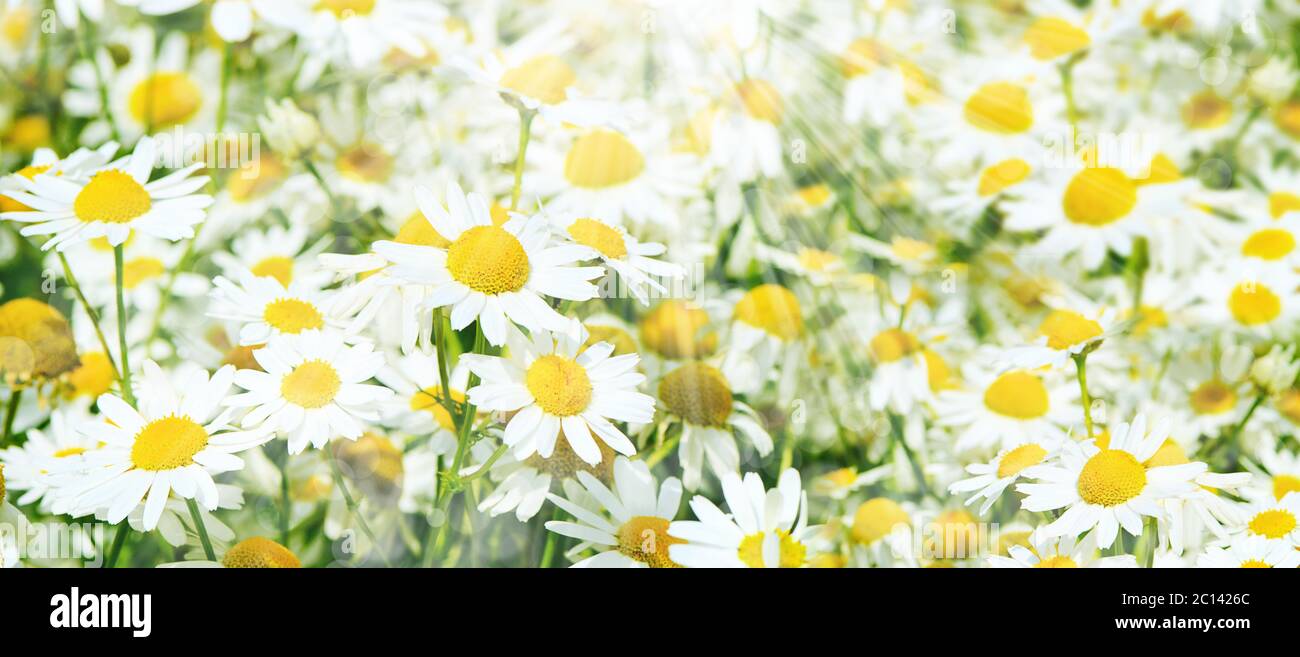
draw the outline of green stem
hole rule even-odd
[[[450,381],[448,363],[448,356],[445,339],[447,331],[445,325],[443,308],[433,310],[432,323],[432,337],[435,343],[436,355],[438,363],[439,384],[441,401],[443,407],[451,417],[455,417],[455,412],[450,391]]]
[[[1094,437],[1094,426],[1091,411],[1091,397],[1088,391],[1086,373],[1086,361],[1087,355],[1081,353],[1072,357],[1076,364],[1077,373],[1077,377],[1079,384],[1087,437],[1090,439]]]
[[[228,86],[231,75],[232,53],[232,49],[231,44],[227,43],[224,46],[221,72],[220,77],[220,88],[216,119],[216,131],[220,134],[223,130],[227,116],[228,96]]]
[[[508,448],[505,444],[501,444],[493,453],[477,470],[470,474],[460,478],[462,483],[468,483],[481,477],[487,473],[497,460],[502,457]]]
[[[304,158],[303,161],[305,167],[315,180],[326,195],[334,212],[337,216],[339,206],[337,199],[333,192],[329,187],[316,165],[309,159]]]
[[[526,159],[526,153],[530,139],[532,121],[536,113],[535,111],[520,109],[520,127],[518,149],[514,169],[514,180],[511,199],[510,210],[517,209],[520,195],[524,168]]]
[[[126,522],[122,522],[118,527],[104,563],[104,568],[114,568],[119,558],[120,554],[129,532],[131,531],[129,526]]]
[[[1157,520],[1153,517],[1146,517],[1144,524],[1144,530],[1142,535],[1143,543],[1143,561],[1142,566],[1148,568],[1153,567],[1155,553],[1159,542]]]
[[[126,311],[124,299],[123,272],[123,246],[119,244],[114,247],[115,277],[115,290],[119,344],[121,363],[121,385],[124,398],[133,408],[136,404],[131,382],[131,378],[126,331]]]
[[[457,448],[449,471],[440,483],[435,516],[442,519],[442,523],[437,529],[437,539],[434,546],[441,545],[445,539],[445,535],[451,522],[447,514],[452,498],[461,486],[461,480],[459,475],[469,443],[470,434],[475,416],[476,408],[466,397],[464,412],[460,418]],[[473,353],[480,354],[486,350],[486,341],[480,324],[476,322],[476,335]],[[478,383],[478,377],[471,372],[466,390],[472,388]],[[426,554],[427,563],[432,554]]]
[[[292,508],[290,494],[290,485],[288,469],[288,457],[287,452],[279,461],[281,477],[280,493],[281,497],[280,524],[280,531],[281,545],[288,547],[290,532],[291,514]]]
[[[393,565],[379,543],[364,517],[358,512],[358,504],[350,494],[336,460],[334,450],[328,445],[324,451],[336,484],[339,488],[349,512],[353,517],[364,534],[370,541],[374,550],[378,553],[385,565],[390,567]]]
[[[666,441],[645,459],[647,467],[653,468],[675,449],[680,439],[680,432]]]
[[[9,442],[13,433],[13,427],[23,391],[23,388],[12,388],[10,397],[8,401],[3,430],[3,434],[0,438],[0,447],[6,446]]]
[[[186,503],[191,516],[194,522],[206,559],[210,561],[216,561],[216,557],[198,506],[194,499],[187,499]]]
[[[88,301],[73,274],[65,255],[60,251],[56,251],[63,268],[65,278],[86,312],[89,318],[106,357],[119,383],[123,380],[122,374],[119,369],[100,324],[100,316]]]

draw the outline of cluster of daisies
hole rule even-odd
[[[1300,61],[1300,6],[1274,0],[1102,0],[947,3],[928,0],[609,3],[596,13],[579,1],[281,0],[10,0],[0,6],[0,418],[0,528],[66,528],[90,560],[43,552],[26,531],[0,531],[0,566],[184,567],[413,566],[670,567],[1300,567]]]

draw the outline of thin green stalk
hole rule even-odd
[[[133,408],[136,404],[131,382],[131,378],[126,331],[126,312],[124,299],[123,272],[123,246],[119,244],[114,247],[115,277],[115,291],[121,365],[121,385],[124,398]]]
[[[536,112],[532,110],[526,110],[521,108],[519,113],[520,119],[520,127],[518,149],[514,169],[514,180],[511,199],[510,210],[517,209],[520,195],[524,168],[526,159],[526,153],[530,139],[531,125]]]
[[[1091,439],[1094,435],[1094,426],[1091,411],[1091,398],[1087,387],[1086,368],[1086,363],[1087,353],[1081,353],[1072,357],[1076,364],[1077,377],[1079,384],[1087,437]]]
[[[292,509],[290,493],[290,485],[288,467],[288,457],[287,453],[278,460],[281,477],[280,493],[281,497],[280,522],[280,544],[288,548],[290,532],[291,513]]]
[[[327,447],[324,451],[336,484],[339,488],[349,512],[355,519],[361,530],[370,541],[374,550],[378,553],[385,565],[390,567],[393,565],[379,543],[364,517],[358,512],[358,505],[350,493],[338,466],[333,449]]]
[[[455,413],[450,392],[450,381],[448,365],[448,356],[445,339],[447,333],[444,320],[444,313],[442,308],[438,308],[433,311],[432,318],[432,337],[435,343],[436,354],[438,363],[439,385],[442,405],[449,415],[454,417]]]
[[[493,453],[477,470],[470,474],[460,478],[462,483],[468,483],[481,477],[487,473],[497,460],[501,458],[508,449],[508,445],[501,444]]]
[[[1146,517],[1144,524],[1144,528],[1142,536],[1142,551],[1143,560],[1141,566],[1148,568],[1153,567],[1155,553],[1159,542],[1157,520],[1153,517]]]
[[[0,438],[0,447],[7,446],[13,434],[13,427],[23,392],[23,388],[12,388],[8,402],[5,417],[3,429],[3,434]]]
[[[464,405],[464,412],[459,419],[457,448],[449,471],[440,483],[435,516],[444,520],[437,528],[437,536],[434,546],[442,545],[450,523],[447,513],[453,497],[461,485],[460,471],[467,451],[476,408],[467,398]],[[483,353],[486,349],[486,341],[480,324],[476,322],[476,335],[473,353]],[[466,389],[474,387],[477,383],[478,377],[471,372]],[[431,554],[426,554],[426,564],[430,563]]]
[[[337,216],[339,204],[335,195],[329,187],[320,171],[310,159],[304,158],[303,161],[305,167],[316,181],[321,189],[325,193],[334,212]]]
[[[228,88],[231,75],[232,55],[232,49],[231,44],[226,43],[223,50],[222,66],[220,77],[220,88],[216,119],[216,131],[220,134],[223,130],[227,116],[228,102]]]
[[[186,503],[191,516],[194,522],[206,559],[210,561],[216,561],[216,557],[198,506],[194,499],[187,499]]]
[[[63,268],[65,279],[82,305],[89,318],[106,357],[119,383],[123,380],[122,374],[119,369],[100,324],[100,318],[98,313],[87,300],[75,277],[65,256],[61,251],[56,251]]]
[[[104,568],[114,568],[119,558],[122,549],[128,535],[131,530],[129,524],[123,522],[118,527],[104,563]]]

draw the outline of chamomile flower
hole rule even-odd
[[[182,499],[193,499],[208,511],[218,508],[219,497],[213,475],[242,469],[244,462],[234,454],[260,445],[270,437],[256,431],[231,430],[231,411],[222,409],[235,376],[234,367],[226,366],[210,375],[196,366],[178,368],[170,377],[151,361],[145,361],[138,396],[138,410],[111,393],[100,396],[97,408],[108,422],[91,422],[80,427],[88,440],[105,443],[102,447],[83,453],[85,472],[70,493],[75,497],[74,508],[89,512],[104,509],[107,522],[117,525],[144,501],[142,525],[147,532],[157,526],[171,492]]]
[[[156,161],[157,147],[151,138],[142,138],[131,154],[110,163],[83,178],[42,174],[22,183],[25,191],[9,193],[10,198],[31,208],[31,212],[3,212],[0,217],[30,224],[22,229],[22,235],[53,235],[41,247],[63,249],[70,245],[104,236],[113,246],[122,245],[134,231],[172,241],[193,237],[195,225],[204,220],[204,209],[213,202],[210,196],[194,193],[208,182],[207,176],[190,177],[202,164],[192,165],[152,181],[151,176]]]
[[[772,439],[753,409],[734,397],[732,385],[720,370],[703,362],[691,361],[677,367],[663,376],[658,385],[658,396],[666,411],[681,424],[678,452],[683,472],[683,483],[689,491],[698,489],[702,481],[703,466],[707,463],[714,475],[720,478],[739,471],[740,453],[735,437],[738,432],[755,448],[760,456],[765,456],[773,450]]]
[[[322,3],[311,0],[287,0],[282,2],[266,2],[257,4],[258,13],[269,23],[297,33],[309,54],[296,83],[302,88],[316,81],[327,66],[331,64],[354,68],[365,68],[373,66],[392,50],[396,49],[418,59],[428,52],[422,36],[446,17],[446,11],[441,5],[415,0],[328,0]]]
[[[668,535],[686,542],[668,546],[668,557],[685,567],[711,567],[796,568],[804,566],[810,556],[806,543],[816,529],[807,525],[807,494],[802,490],[798,472],[792,469],[782,471],[776,488],[765,490],[758,473],[747,473],[743,479],[738,473],[730,472],[721,477],[722,488],[729,514],[725,514],[711,501],[700,495],[691,498],[690,505],[697,519],[692,521],[675,521],[668,526]]]
[[[354,440],[364,434],[364,423],[378,419],[377,405],[392,392],[381,386],[366,383],[384,367],[384,357],[369,344],[347,345],[339,332],[307,330],[298,335],[277,335],[270,338],[266,346],[253,352],[253,357],[264,371],[240,370],[234,377],[234,383],[247,391],[233,396],[225,403],[231,407],[249,409],[241,425],[286,436],[291,454],[301,453],[308,444],[323,449],[327,442],[338,437]]]
[[[1222,270],[1203,273],[1196,284],[1201,291],[1202,302],[1200,309],[1205,320],[1239,333],[1262,335],[1269,335],[1285,330],[1300,309],[1300,295],[1297,291],[1297,276],[1293,270],[1256,259],[1236,259],[1223,264]]]
[[[634,354],[611,357],[613,345],[602,342],[584,349],[585,333],[576,339],[567,335],[536,332],[528,342],[514,331],[508,358],[466,354],[461,359],[483,382],[467,391],[469,401],[485,411],[516,412],[505,427],[503,440],[518,459],[523,460],[535,453],[546,459],[552,455],[561,430],[567,443],[580,458],[593,466],[603,459],[594,436],[617,452],[629,456],[635,454],[636,448],[623,432],[609,420],[643,425],[653,418],[654,398],[636,390],[646,377],[635,370],[639,357]]]
[[[1110,335],[1110,331],[1116,326],[1116,314],[1112,310],[1104,308],[1092,308],[1083,313],[1067,308],[1053,308],[1039,325],[1037,338],[1032,344],[1009,348],[1006,354],[1007,361],[1017,368],[1032,369],[1047,366],[1057,369],[1063,368],[1071,358],[1092,350]]]
[[[596,443],[602,454],[599,464],[591,465],[577,455],[567,441],[557,440],[552,454],[545,459],[536,453],[521,461],[508,451],[494,463],[488,464],[491,449],[482,443],[475,445],[474,464],[469,469],[474,472],[483,467],[490,467],[489,476],[495,483],[495,489],[479,503],[478,510],[495,517],[511,512],[519,522],[527,522],[541,510],[554,483],[572,480],[581,471],[603,482],[612,482],[614,461],[618,455],[603,441]]]
[[[11,500],[23,506],[39,502],[42,511],[51,511],[53,499],[45,499],[51,490],[49,478],[52,473],[84,471],[84,454],[99,447],[99,441],[79,432],[76,428],[90,420],[86,411],[76,406],[66,406],[51,413],[49,426],[44,429],[29,429],[25,443],[19,446],[11,446],[0,452],[0,463],[3,463],[6,486]]]
[[[1243,533],[1253,536],[1258,536],[1273,541],[1284,542],[1293,547],[1300,545],[1300,493],[1288,493],[1277,501],[1265,500],[1252,505],[1244,525],[1234,528],[1234,533]]]
[[[545,524],[547,530],[582,541],[569,552],[575,556],[592,546],[598,553],[574,563],[572,567],[667,568],[678,566],[669,556],[670,546],[684,542],[668,534],[671,523],[677,512],[682,494],[681,482],[672,476],[657,484],[645,461],[630,461],[623,455],[614,460],[612,489],[587,472],[578,472],[577,479],[564,481],[566,497],[547,495],[551,502],[574,517],[577,521],[550,521]]]
[[[1028,442],[1014,448],[1000,451],[996,457],[987,463],[973,463],[966,466],[965,471],[973,476],[951,484],[948,489],[953,494],[975,492],[965,503],[969,505],[983,498],[984,502],[979,509],[979,514],[984,515],[1011,485],[1023,476],[1033,476],[1034,468],[1044,463],[1060,447],[1050,442],[1042,444],[1035,442]]]
[[[1031,547],[1013,545],[1008,548],[1008,556],[990,555],[988,559],[990,566],[996,568],[1136,568],[1138,565],[1133,555],[1122,555],[1105,557],[1097,557],[1097,546],[1092,534],[1079,541],[1074,536],[1050,537],[1041,532],[1034,532],[1030,537]]]
[[[33,209],[8,196],[12,192],[23,192],[28,188],[18,177],[24,178],[30,182],[38,175],[43,174],[58,176],[78,177],[85,173],[93,172],[108,163],[118,148],[117,144],[111,142],[95,150],[81,148],[61,160],[53,150],[46,148],[39,148],[33,154],[29,164],[20,168],[13,173],[0,179],[0,212],[27,212]]]
[[[328,282],[329,274],[317,267],[316,258],[323,244],[307,246],[308,228],[304,223],[293,223],[291,227],[273,226],[263,230],[254,230],[242,233],[234,239],[229,250],[215,252],[212,259],[221,267],[225,278],[238,281],[246,269],[256,277],[271,277],[287,288],[296,281],[307,282],[309,287],[316,288]]]
[[[460,363],[453,369],[449,369],[447,388],[444,393],[437,355],[416,352],[393,359],[375,376],[383,385],[394,391],[393,397],[383,403],[382,408],[385,423],[405,433],[416,436],[432,436],[431,441],[439,451],[449,444],[455,445],[455,422],[450,411],[443,405],[444,397],[454,405],[464,403],[469,370]]]
[[[958,452],[990,450],[994,448],[1010,449],[1031,441],[1060,438],[1066,435],[1062,427],[1078,417],[1077,407],[1073,405],[1074,394],[1053,373],[1016,369],[997,372],[975,367],[967,367],[963,378],[971,383],[963,389],[944,391],[937,396],[938,425],[954,427],[957,434],[955,448]]]
[[[1300,552],[1286,542],[1269,540],[1265,536],[1253,535],[1242,535],[1233,538],[1227,546],[1210,546],[1197,559],[1197,566],[1203,568],[1300,568]]]
[[[240,322],[239,340],[241,345],[248,346],[264,344],[273,336],[302,334],[307,331],[317,331],[341,326],[341,322],[333,313],[325,295],[303,280],[292,281],[286,286],[275,276],[258,276],[246,269],[239,273],[238,283],[220,276],[213,280],[214,289],[211,294],[214,302],[209,314],[216,318]]]
[[[552,214],[551,224],[558,234],[590,249],[590,259],[598,259],[618,276],[620,287],[624,285],[643,305],[648,305],[647,288],[661,295],[667,294],[668,290],[659,279],[682,279],[686,271],[679,265],[655,259],[666,251],[666,246],[658,243],[643,243],[625,229],[591,217],[581,217],[571,214]]]
[[[302,568],[301,560],[292,551],[275,541],[264,537],[255,536],[243,540],[233,545],[223,553],[219,561],[193,560],[163,564],[159,567],[180,568]]]
[[[588,255],[588,248],[576,245],[552,245],[545,217],[535,215],[531,217],[517,216],[499,227],[494,223],[484,199],[476,194],[465,195],[458,184],[450,183],[445,197],[450,209],[444,209],[425,187],[415,190],[421,211],[438,235],[448,242],[445,247],[411,245],[388,241],[376,242],[375,252],[395,264],[388,271],[400,282],[432,286],[426,305],[433,308],[451,306],[451,326],[458,331],[477,319],[490,345],[504,345],[507,335],[507,319],[531,331],[565,331],[570,324],[542,299],[542,295],[583,302],[596,296],[596,288],[589,281],[603,274],[603,268],[568,266]]]

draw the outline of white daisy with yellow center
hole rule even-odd
[[[382,420],[384,424],[409,435],[427,437],[434,453],[439,455],[454,450],[456,443],[455,416],[443,404],[449,401],[453,409],[466,401],[465,391],[470,371],[461,362],[449,370],[447,388],[444,394],[437,356],[417,351],[391,360],[376,376],[380,383],[396,393],[381,405]]]
[[[338,331],[307,330],[297,335],[278,335],[271,338],[265,347],[254,351],[253,356],[264,371],[244,369],[236,374],[234,383],[248,391],[234,396],[226,403],[233,407],[250,409],[241,421],[243,425],[286,436],[290,453],[300,454],[308,444],[321,449],[334,438],[358,439],[368,424],[378,419],[377,406],[393,392],[381,386],[366,383],[384,367],[384,356],[367,343],[348,345]]]
[[[288,335],[292,336],[341,326],[341,320],[334,314],[326,296],[308,283],[300,280],[291,282],[287,287],[274,276],[255,276],[252,271],[245,270],[239,273],[238,284],[220,275],[213,280],[213,305],[208,314],[212,317],[240,322],[239,340],[242,346],[264,345],[272,336]]]
[[[1008,348],[1005,354],[1008,363],[1016,367],[1030,370],[1047,366],[1058,369],[1065,367],[1070,359],[1084,352],[1096,349],[1116,324],[1116,313],[1108,308],[1094,307],[1090,304],[1080,303],[1074,308],[1065,307],[1053,308],[1043,318],[1039,324],[1032,344]]]
[[[1258,536],[1268,540],[1282,542],[1293,548],[1300,547],[1300,492],[1289,492],[1279,500],[1274,501],[1264,500],[1253,505],[1248,512],[1244,524],[1234,528],[1234,533],[1243,533],[1250,536]]]
[[[816,286],[827,286],[848,276],[849,268],[843,256],[833,250],[820,248],[813,246],[800,246],[792,250],[783,250],[759,243],[755,249],[755,255],[759,261],[769,263],[789,272],[803,277]]]
[[[951,494],[975,492],[964,504],[970,505],[981,499],[985,500],[979,511],[981,515],[986,514],[1007,488],[1021,477],[1033,477],[1036,468],[1048,461],[1059,448],[1059,443],[1045,442],[1028,442],[1014,448],[1002,450],[988,463],[973,463],[966,466],[965,471],[973,476],[958,481],[950,485],[948,489]]]
[[[1284,541],[1269,540],[1265,536],[1244,534],[1235,537],[1225,546],[1210,546],[1197,559],[1197,566],[1203,568],[1279,568],[1294,569],[1300,566],[1300,552],[1293,546]]]
[[[1026,495],[1021,507],[1032,512],[1042,512],[1065,508],[1064,512],[1052,523],[1042,528],[1045,537],[1076,536],[1095,529],[1098,547],[1105,548],[1113,545],[1120,527],[1136,537],[1143,532],[1143,516],[1159,518],[1163,516],[1158,502],[1190,493],[1196,486],[1195,478],[1206,471],[1205,463],[1194,462],[1172,465],[1157,465],[1151,461],[1168,436],[1169,421],[1162,421],[1148,434],[1145,415],[1137,415],[1132,424],[1118,423],[1110,432],[1110,439],[1104,448],[1092,442],[1067,442],[1056,460],[1035,469],[1031,475],[1039,483],[1020,483],[1015,490]]]
[[[8,197],[28,207],[32,211],[2,212],[0,218],[32,224],[21,229],[22,235],[50,235],[41,248],[64,250],[67,246],[104,236],[112,246],[122,245],[134,231],[172,241],[193,237],[195,225],[203,221],[212,197],[194,193],[208,183],[207,176],[189,177],[202,166],[197,163],[150,182],[158,150],[152,138],[142,138],[133,152],[94,171],[81,171],[78,176],[40,174],[31,179],[18,178],[25,191],[10,193]]]
[[[1300,264],[1300,212],[1288,212],[1278,218],[1254,217],[1243,226],[1239,227],[1239,236],[1237,240],[1237,251],[1233,256],[1267,265],[1271,264],[1293,269]]]
[[[808,542],[818,528],[808,526],[807,494],[802,490],[799,472],[787,468],[781,474],[776,488],[766,490],[758,474],[751,472],[743,477],[734,471],[721,476],[722,491],[729,513],[724,513],[711,501],[697,494],[689,503],[697,520],[672,522],[668,529],[668,535],[686,542],[669,546],[668,555],[675,562],[685,567],[707,567],[796,568],[804,566],[812,555]]]
[[[891,409],[906,416],[915,405],[932,401],[933,395],[947,384],[947,365],[932,347],[946,339],[947,332],[942,326],[952,326],[954,306],[944,306],[934,313],[925,304],[915,303],[906,313],[893,301],[886,301],[881,309],[874,305],[860,310],[849,309],[844,320],[852,329],[859,344],[865,344],[865,351],[872,365],[868,390],[868,400],[873,410]]]
[[[798,296],[790,289],[780,284],[769,283],[756,286],[738,297],[732,311],[731,331],[721,367],[728,380],[735,383],[734,389],[739,392],[750,393],[756,392],[770,380],[778,380],[778,389],[790,393],[794,384],[794,375],[807,352],[803,340],[806,334],[802,308]]]
[[[661,281],[673,282],[685,277],[685,270],[679,265],[655,259],[665,253],[666,247],[661,243],[641,242],[625,229],[602,219],[565,213],[549,214],[551,225],[560,238],[569,240],[590,249],[588,259],[598,259],[617,275],[612,283],[605,285],[606,290],[616,293],[625,289],[644,305],[649,303],[647,288],[660,295],[669,295],[669,290]]]
[[[152,311],[157,308],[164,290],[170,286],[169,292],[174,298],[189,299],[203,296],[209,289],[210,283],[206,275],[177,270],[186,250],[184,244],[175,244],[145,236],[131,237],[123,246],[123,290],[128,307],[142,311]],[[101,307],[111,307],[116,290],[116,278],[113,249],[105,238],[97,238],[88,242],[69,247],[65,256],[72,265],[79,284],[91,303]],[[62,267],[52,253],[49,264],[57,271]]]
[[[182,499],[193,499],[203,508],[212,510],[218,507],[218,493],[213,475],[243,469],[244,463],[235,453],[258,446],[270,438],[259,431],[231,431],[232,412],[223,409],[236,370],[229,365],[211,374],[194,366],[183,366],[169,377],[152,361],[145,361],[138,391],[138,411],[115,395],[105,394],[98,399],[98,407],[105,420],[88,423],[80,428],[88,439],[103,443],[102,447],[84,453],[85,470],[75,489],[68,491],[75,498],[74,514],[104,510],[107,522],[117,525],[144,501],[142,525],[146,532],[156,528],[171,493]]]
[[[388,270],[396,282],[431,286],[425,305],[431,308],[451,306],[451,327],[459,331],[477,319],[490,345],[503,345],[507,339],[507,319],[531,331],[566,331],[571,324],[543,300],[544,296],[581,302],[596,297],[598,290],[590,281],[605,273],[602,267],[574,267],[569,265],[590,255],[589,248],[574,244],[553,245],[545,216],[515,216],[500,226],[494,223],[485,200],[477,194],[466,195],[455,182],[448,184],[445,209],[426,187],[417,188],[416,197],[422,214],[447,244],[441,247],[406,244],[393,241],[375,242],[374,251],[394,264]]]
[[[991,555],[987,558],[991,568],[1138,568],[1135,556],[1129,554],[1105,557],[1099,557],[1094,535],[1090,534],[1080,541],[1073,536],[1051,537],[1040,531],[1034,531],[1028,540],[1031,546],[1013,545],[1008,548],[1008,556]]]
[[[1257,258],[1233,258],[1223,263],[1218,270],[1204,273],[1196,280],[1202,301],[1200,308],[1204,320],[1239,333],[1269,335],[1288,330],[1300,309],[1300,279],[1295,270],[1282,263],[1265,261]]]
[[[218,561],[194,560],[159,564],[159,568],[228,568],[241,569],[245,568],[262,569],[294,569],[302,567],[300,559],[290,550],[276,541],[260,536],[253,536],[232,544],[221,555]],[[224,542],[231,543],[235,538],[233,534]]]
[[[429,52],[423,37],[438,27],[447,16],[447,10],[440,5],[419,0],[278,0],[256,3],[257,14],[269,23],[297,34],[301,45],[309,53],[296,82],[303,89],[317,80],[329,63],[356,69],[378,65],[384,56],[395,49],[417,59],[426,56]]]
[[[576,521],[548,521],[545,526],[549,531],[581,541],[567,553],[574,558],[591,548],[597,553],[575,562],[573,568],[671,568],[679,566],[668,556],[671,546],[685,542],[667,533],[681,501],[683,487],[678,479],[670,477],[658,484],[645,461],[631,461],[619,455],[613,465],[613,488],[608,487],[589,473],[579,472],[576,478],[564,481],[565,496],[547,495],[550,501],[573,517]]]
[[[737,432],[753,445],[761,458],[773,451],[773,442],[756,412],[736,397],[731,383],[721,370],[701,361],[690,361],[666,373],[659,381],[657,392],[666,412],[680,422],[678,453],[683,473],[683,482],[688,490],[696,490],[701,486],[703,469],[706,463],[715,476],[719,478],[738,472],[741,454],[735,438]]]
[[[917,134],[925,137],[927,143],[935,144],[930,164],[947,169],[988,166],[1016,156],[1032,164],[1036,163],[1031,154],[1043,153],[1043,135],[1065,135],[1069,126],[1064,120],[1064,102],[1056,91],[1041,83],[1042,77],[1032,74],[1041,65],[1030,57],[1010,58],[1000,57],[993,61],[967,59],[958,73],[949,78],[953,85],[944,98],[919,108]]]
[[[723,172],[724,180],[742,184],[762,177],[773,178],[782,174],[783,150],[780,129],[785,120],[787,110],[785,97],[781,89],[770,80],[760,77],[749,77],[732,83],[719,91],[719,107],[711,127],[709,162]],[[733,213],[723,212],[725,217]]]
[[[245,270],[257,277],[271,277],[287,288],[295,282],[306,283],[313,288],[327,284],[331,275],[317,266],[316,256],[324,246],[323,240],[308,247],[308,226],[304,223],[293,223],[290,227],[272,226],[263,230],[248,230],[236,236],[229,249],[214,252],[212,258],[228,279],[238,280]]]
[[[78,405],[65,405],[51,412],[48,427],[28,429],[26,442],[21,445],[9,447],[0,452],[0,464],[3,464],[5,488],[12,501],[23,506],[39,502],[41,511],[52,512],[53,495],[59,490],[52,486],[51,477],[66,472],[81,472],[85,470],[83,455],[101,445],[98,440],[77,431],[77,427],[89,421],[90,415]]]
[[[1064,437],[1063,427],[1078,419],[1077,394],[1057,373],[1019,369],[996,371],[976,365],[963,368],[963,378],[970,383],[966,388],[941,391],[936,400],[939,426],[953,427],[957,434],[955,447],[958,452],[990,452],[996,449],[1011,449],[1031,441],[1052,440]]]
[[[35,150],[29,164],[0,179],[0,213],[32,211],[33,209],[8,196],[13,192],[23,192],[29,188],[28,183],[38,175],[44,174],[59,177],[79,178],[102,167],[109,162],[119,146],[111,142],[95,150],[81,148],[75,151],[66,158],[60,159],[56,152],[48,148],[39,148]]]
[[[639,424],[651,422],[654,414],[654,398],[636,390],[646,377],[635,370],[640,358],[635,353],[611,357],[614,346],[602,341],[583,349],[586,335],[583,329],[578,339],[562,334],[534,333],[530,342],[516,331],[512,331],[510,354],[506,357],[467,355],[461,359],[483,381],[467,392],[469,401],[484,411],[516,412],[504,428],[503,441],[520,461],[536,453],[544,459],[551,456],[561,432],[568,445],[584,462],[595,465],[603,459],[594,436],[617,452],[629,456],[636,453],[636,447],[612,421]]]

